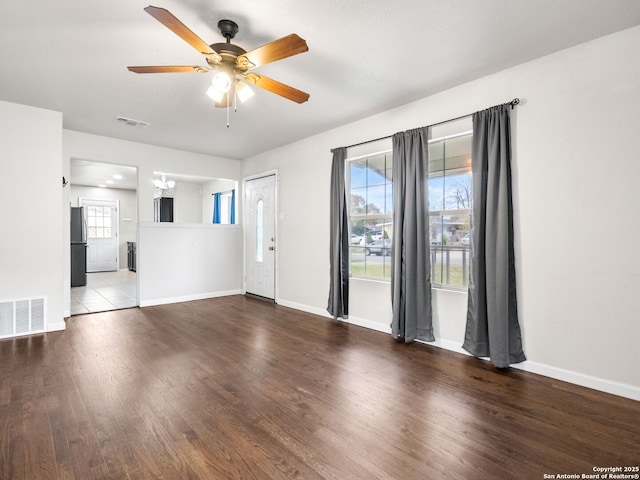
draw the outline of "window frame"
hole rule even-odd
[[[390,248],[387,250],[384,244],[384,234],[386,230],[385,226],[390,225],[391,232],[393,232],[393,178],[385,178],[385,182],[380,184],[369,185],[368,180],[364,186],[354,188],[367,188],[385,185],[385,191],[388,185],[391,190],[391,208],[387,209],[385,204],[384,212],[377,213],[352,213],[352,196],[353,188],[351,184],[351,163],[358,161],[378,157],[385,155],[385,171],[391,171],[393,167],[393,155],[392,148],[385,148],[385,149],[349,157],[345,159],[345,187],[347,204],[349,248],[349,277],[363,280],[390,283],[391,279],[392,259]],[[362,221],[366,224],[370,222],[377,222],[381,224],[382,237],[383,243],[381,247],[382,267],[382,276],[375,276],[366,274],[367,257],[366,253],[367,249],[366,239],[364,245],[351,245],[352,223]],[[361,274],[357,273],[353,273],[353,249],[363,249],[365,273]],[[365,205],[368,205],[367,198],[365,198]],[[385,250],[390,254],[385,256]],[[388,272],[388,276],[384,275]]]
[[[470,264],[470,245],[460,245],[450,246],[429,244],[431,256],[431,283],[433,289],[466,292],[469,286]],[[429,225],[431,230],[433,218],[441,218],[455,216],[468,217],[469,227],[466,234],[472,235],[472,204],[467,208],[448,208],[444,201],[445,190],[443,190],[443,203],[441,209],[432,209],[429,204]],[[473,190],[472,163],[463,167],[446,168],[446,143],[443,152],[443,170],[428,171],[428,179],[451,176],[458,174],[469,174],[471,191],[470,196],[471,203],[473,198]],[[450,254],[455,251],[461,251],[462,286],[444,282],[445,277],[450,280]],[[429,146],[441,142],[446,142],[456,138],[468,137],[473,138],[473,130],[465,130],[458,133],[446,135],[429,140]],[[437,262],[433,261],[440,255],[441,261],[440,282],[435,282]],[[473,162],[469,151],[469,160]],[[430,239],[432,235],[430,231]]]
[[[358,246],[352,244],[352,227],[356,221],[377,221],[384,224],[390,224],[393,232],[393,193],[391,194],[392,204],[387,213],[363,214],[352,214],[352,203],[351,164],[355,161],[388,154],[392,162],[388,168],[385,164],[385,170],[392,170],[393,160],[393,149],[387,147],[388,143],[384,145],[377,141],[367,147],[359,148],[345,159],[345,184],[348,220],[349,256],[349,277],[361,280],[374,281],[389,283],[393,256],[390,254],[388,264],[389,276],[385,276],[386,261],[383,267],[383,276],[371,276],[366,274],[366,261],[364,274],[353,273],[353,252]],[[470,268],[470,245],[458,245],[446,247],[446,245],[432,246],[430,239],[429,247],[431,255],[431,284],[433,289],[460,291],[468,291]],[[445,267],[444,262],[445,257],[450,260],[450,253],[455,250],[462,250],[462,285],[441,282],[445,279],[445,271],[450,273],[450,269]],[[469,124],[462,126],[458,123],[459,119],[443,124],[449,132],[453,129],[454,133],[442,135],[428,140],[429,145],[448,141],[465,136],[474,137],[469,118]],[[431,229],[432,217],[462,216],[468,218],[468,236],[472,233],[472,207],[455,209],[447,208],[443,201],[441,210],[432,210],[429,204],[428,220]],[[468,173],[470,177],[470,186],[473,186],[471,163],[465,166],[460,166],[449,169],[446,168],[446,153],[443,151],[443,170],[428,171],[428,181],[439,176],[452,176],[458,173]],[[434,282],[437,262],[433,262],[437,255],[441,255],[441,271],[440,282]],[[387,180],[393,190],[393,177]],[[448,267],[454,264],[447,260]],[[464,235],[456,240],[461,242]],[[369,188],[368,181],[364,186]],[[365,198],[365,206],[369,200]],[[468,154],[471,160],[470,148]],[[358,247],[364,249],[367,245]],[[471,202],[473,193],[471,190]],[[443,200],[445,193],[443,189]]]

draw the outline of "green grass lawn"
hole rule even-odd
[[[351,265],[351,275],[364,277],[362,276],[384,279],[391,279],[391,265],[390,261],[384,265],[380,264],[366,264],[363,262],[353,262]]]
[[[352,262],[351,267],[351,274],[355,276],[384,279],[390,279],[391,275],[391,262],[390,260],[383,265],[367,263],[360,261]],[[462,265],[454,265],[449,266],[449,283],[446,285],[460,287],[466,286],[463,282],[463,276]],[[446,278],[445,266],[441,263],[436,263],[432,268],[432,278],[431,280],[433,284],[445,284]]]
[[[435,284],[444,284],[451,286],[461,287],[465,286],[463,283],[463,276],[462,265],[458,265],[454,264],[449,266],[449,282],[445,283],[446,281],[446,271],[445,266],[441,263],[435,263],[435,275],[432,267],[432,277],[431,281]]]

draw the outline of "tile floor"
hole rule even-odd
[[[82,287],[71,287],[70,314],[74,315],[135,307],[137,305],[136,278],[136,273],[128,270],[121,270],[113,272],[99,272],[87,274],[87,285]]]

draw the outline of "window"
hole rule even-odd
[[[231,224],[232,196],[232,192],[228,191],[221,194],[221,224]]]
[[[347,159],[346,181],[348,208],[350,223],[350,271],[353,276],[388,280],[391,276],[391,252],[393,229],[392,219],[393,207],[392,172],[392,155],[390,151]]]
[[[87,208],[87,238],[112,238],[112,208],[109,206],[89,205]]]
[[[429,151],[429,223],[431,259],[431,281],[433,286],[457,289],[467,289],[469,278],[469,254],[472,198],[471,149],[472,129],[471,116],[434,127],[430,130]],[[346,162],[346,183],[350,230],[350,272],[352,276],[384,280],[391,279],[393,231],[392,151],[377,144],[378,153],[349,157]]]
[[[448,132],[435,126],[429,145],[429,198],[431,265],[432,284],[437,287],[467,288],[469,278],[469,252],[472,197],[471,158],[471,142],[472,136],[470,118],[451,125],[442,125],[449,131],[458,129],[458,133],[441,134]]]
[[[213,224],[235,224],[235,189],[229,191],[212,193],[213,203]]]

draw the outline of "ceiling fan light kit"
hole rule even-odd
[[[227,107],[227,127],[229,127],[229,109],[232,104],[235,110],[237,104],[236,99],[243,103],[255,94],[248,84],[254,85],[297,103],[305,103],[309,98],[309,94],[267,77],[248,71],[254,68],[301,53],[309,51],[305,40],[293,33],[248,52],[242,48],[230,42],[240,30],[236,22],[225,19],[218,21],[218,27],[226,42],[208,45],[166,9],[148,5],[144,10],[205,56],[207,66],[129,66],[127,70],[137,73],[204,73],[215,72],[211,85],[205,93],[215,102],[216,107]]]
[[[226,93],[230,90],[232,83],[231,76],[225,70],[221,70],[215,74],[212,80],[212,86],[217,90],[222,93]]]
[[[224,97],[224,92],[221,92],[215,88],[213,84],[211,85],[210,85],[206,92],[206,95],[210,97],[216,104],[222,101]]]
[[[236,94],[239,99],[243,103],[247,100],[255,95],[254,91],[245,83],[241,80],[238,80],[235,84],[235,88]]]

